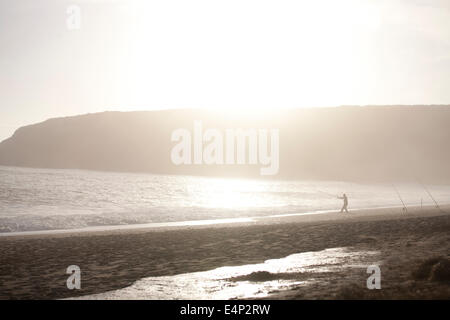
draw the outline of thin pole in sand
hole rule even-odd
[[[432,195],[431,193],[426,186],[421,183],[420,183],[430,197],[433,201],[435,203],[435,207],[441,210],[442,211],[439,205],[435,199]]]
[[[397,195],[401,202],[403,206],[402,210],[405,212],[407,212],[408,211],[406,206],[399,192],[395,186],[396,185],[392,184],[393,187],[396,192]]]

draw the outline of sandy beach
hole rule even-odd
[[[270,293],[266,298],[275,299],[393,299],[450,298],[450,283],[446,277],[449,267],[445,263],[450,257],[450,207],[428,208],[410,208],[406,214],[399,208],[389,208],[351,211],[348,215],[335,212],[311,215],[274,216],[227,224],[146,228],[4,236],[0,237],[0,299],[57,299],[96,294],[129,286],[139,279],[211,270],[219,267],[261,263],[268,259],[278,259],[293,254],[343,247],[361,251],[377,251],[382,273],[382,290],[367,290],[366,285],[367,274],[364,268],[357,268],[350,272],[328,272],[322,275],[313,275],[322,279],[313,286],[306,286],[286,291]],[[70,265],[78,265],[82,271],[82,290],[68,290],[66,286],[66,268]],[[429,259],[439,259],[429,266],[434,270],[426,270],[427,266],[424,262],[435,261]],[[436,262],[442,270],[436,273]],[[311,275],[303,274],[303,278],[307,279]]]

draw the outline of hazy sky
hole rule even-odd
[[[52,117],[108,110],[135,110],[186,107],[241,108],[316,106],[331,106],[347,104],[450,104],[450,0],[424,0],[325,0],[289,1],[239,0],[127,1],[89,0],[68,2],[59,0],[0,0],[0,140],[10,136],[17,127]],[[81,9],[81,29],[72,31],[67,28],[68,6],[74,4]]]

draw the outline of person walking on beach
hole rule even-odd
[[[338,197],[339,199],[343,199],[343,206],[340,212],[342,213],[345,210],[346,213],[348,213],[348,208],[347,210],[348,203],[348,199],[345,193],[344,193],[342,197]]]

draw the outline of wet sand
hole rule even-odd
[[[385,299],[408,298],[437,298],[450,299],[450,286],[448,282],[425,279],[414,279],[412,274],[425,259],[441,256],[450,258],[450,218],[450,207],[444,207],[445,212],[432,208],[410,208],[406,214],[399,208],[390,208],[352,211],[348,214],[332,213],[281,217],[259,218],[249,222],[211,225],[146,228],[53,234],[44,234],[5,236],[0,237],[0,299],[56,299],[100,293],[125,287],[142,278],[211,270],[218,267],[260,263],[268,259],[275,259],[298,253],[343,247],[380,252],[382,276],[382,290],[366,290],[366,280],[369,275],[361,268],[350,274],[335,273],[324,275],[323,281],[316,285],[285,292],[272,293],[268,298],[300,299],[380,298]],[[67,290],[65,269],[70,265],[79,265],[82,273],[82,290]]]

